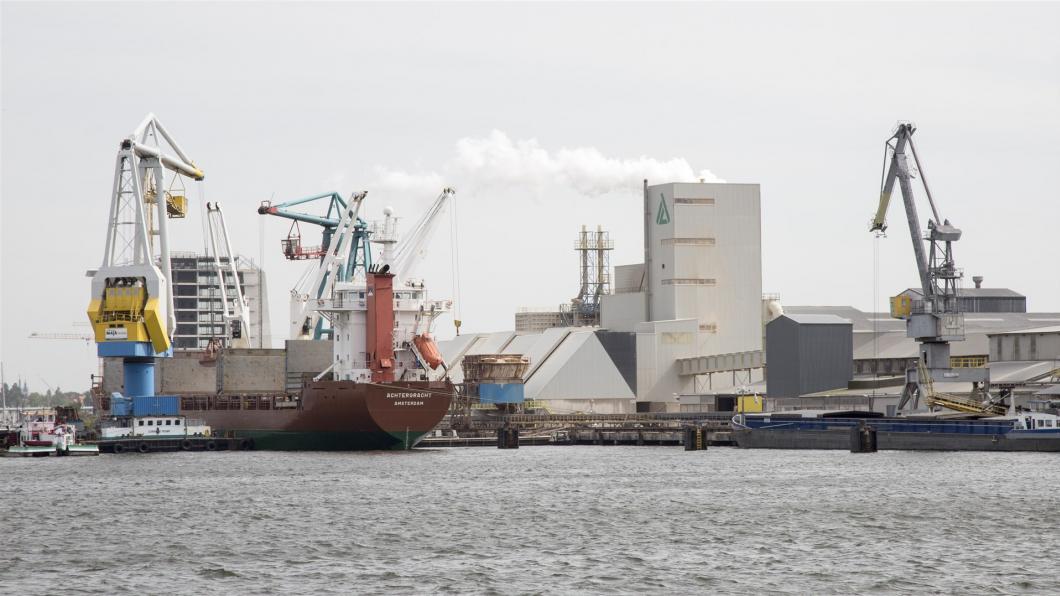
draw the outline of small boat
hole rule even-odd
[[[59,420],[53,415],[38,415],[24,417],[16,443],[7,448],[6,455],[11,456],[32,457],[80,455],[99,455],[98,446],[78,443],[76,439],[76,430],[75,426]]]

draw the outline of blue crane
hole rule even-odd
[[[288,260],[318,259],[321,266],[341,221],[342,214],[347,210],[347,202],[336,192],[332,191],[281,203],[275,205],[268,201],[263,201],[257,210],[260,215],[272,215],[292,220],[292,224],[286,239],[280,240],[283,253]],[[325,273],[316,289],[314,298],[319,299],[329,295],[329,288],[336,282],[352,281],[358,268],[365,272],[372,264],[368,225],[363,219],[357,217],[345,264],[334,277]],[[292,321],[292,338],[308,336],[311,328],[313,340],[332,336],[331,329],[325,327],[324,319],[314,311],[306,315],[306,308],[293,308],[300,313],[297,321]],[[299,222],[317,225],[322,228],[322,243],[317,246],[303,246]],[[319,205],[325,203],[327,207],[324,216],[292,208],[302,206]],[[292,297],[303,301],[308,297],[295,290]],[[355,194],[353,198],[363,198],[364,192]]]

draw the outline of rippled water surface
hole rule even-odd
[[[0,459],[1,593],[390,593],[466,592],[487,593],[716,592],[868,593],[873,592],[1060,593],[1060,458],[1055,454],[999,454],[888,452],[868,454],[727,449],[690,453],[674,447],[582,447],[424,449],[409,453],[290,453],[252,452],[102,456],[93,458]]]

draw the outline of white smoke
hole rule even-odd
[[[511,189],[540,190],[545,188],[566,187],[585,195],[595,196],[638,188],[644,179],[654,182],[724,182],[707,169],[697,173],[685,158],[673,158],[663,161],[650,157],[624,158],[607,157],[594,147],[561,148],[553,153],[541,147],[536,139],[514,141],[502,131],[494,130],[487,136],[480,138],[461,138],[455,145],[456,154],[439,171],[411,172],[379,166],[375,168],[377,177],[376,186],[399,191],[437,192],[444,184],[471,190],[467,187],[506,187]]]

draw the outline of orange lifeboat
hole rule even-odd
[[[442,365],[443,361],[438,349],[437,345],[429,333],[414,336],[413,342],[419,352],[432,370],[437,369],[439,365]]]

